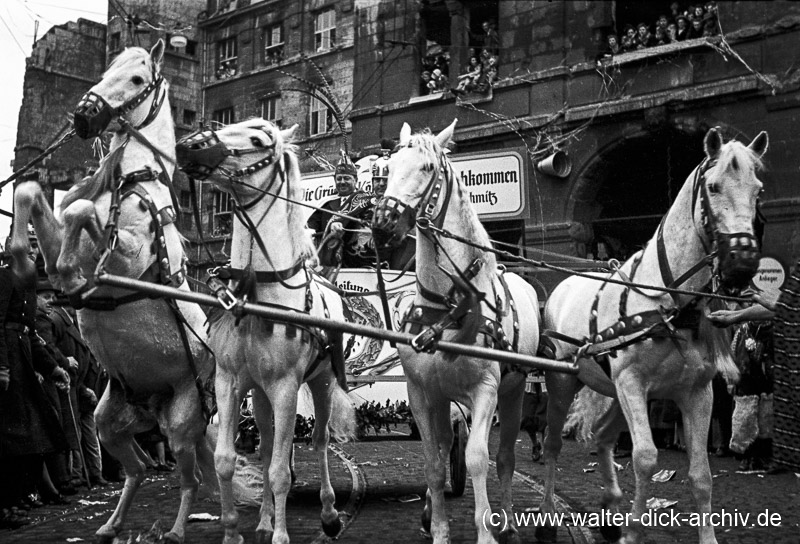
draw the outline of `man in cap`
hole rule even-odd
[[[73,410],[82,456],[73,455],[72,474],[73,481],[83,479],[81,461],[85,462],[91,486],[104,486],[108,483],[102,476],[101,452],[94,417],[94,410],[97,405],[97,396],[101,378],[101,370],[98,363],[84,341],[74,319],[64,307],[52,305],[56,298],[56,290],[47,278],[37,281],[37,317],[46,325],[42,335],[56,347],[75,367],[74,389],[71,391]]]
[[[358,247],[356,229],[362,228],[360,219],[368,219],[372,208],[370,193],[356,189],[357,170],[355,166],[343,150],[340,161],[335,168],[335,183],[338,196],[323,203],[320,210],[313,212],[306,225],[315,231],[315,242],[318,247],[320,262],[323,266],[359,267],[364,265],[362,251]],[[336,215],[328,212],[336,212],[343,215]]]

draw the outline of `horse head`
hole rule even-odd
[[[164,49],[164,40],[159,40],[149,52],[139,47],[127,48],[112,62],[100,81],[83,96],[74,112],[74,127],[78,136],[85,139],[99,136],[116,119],[123,119],[135,127],[140,128],[150,123],[157,115],[167,95],[167,85],[160,72]]]
[[[439,199],[446,174],[443,170],[446,163],[444,159],[446,145],[452,139],[457,119],[437,135],[433,137],[428,130],[412,136],[410,126],[405,122],[401,130],[399,149],[389,158],[387,187],[383,197],[376,204],[372,227],[374,238],[379,245],[395,245],[402,241],[406,234],[413,229],[421,214],[428,221],[435,214],[441,213],[443,205]]]
[[[723,286],[730,289],[741,289],[749,283],[758,268],[760,256],[759,241],[756,236],[754,225],[757,220],[757,204],[762,185],[755,173],[763,166],[762,158],[768,147],[768,137],[766,132],[762,132],[747,146],[737,141],[731,141],[724,144],[718,130],[712,128],[706,135],[704,144],[706,159],[699,169],[700,183],[697,189],[701,203],[701,217],[708,239],[716,242],[718,271]]]
[[[287,164],[291,159],[293,147],[290,142],[298,125],[282,130],[268,121],[261,119],[251,119],[246,121],[223,127],[216,131],[209,128],[196,131],[179,140],[176,147],[178,167],[190,177],[196,180],[208,180],[220,189],[231,194],[242,207],[247,208],[266,194],[261,185],[271,183],[279,173],[283,176],[287,168],[292,168],[292,164]]]

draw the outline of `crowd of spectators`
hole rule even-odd
[[[80,487],[105,487],[110,481],[121,482],[124,478],[118,463],[101,448],[95,423],[94,412],[108,378],[83,339],[73,310],[67,306],[55,305],[56,291],[44,274],[44,266],[33,234],[31,252],[27,255],[0,251],[0,529],[14,529],[29,523],[28,511],[46,504],[67,505]]]
[[[481,47],[471,48],[469,52],[469,60],[462,73],[457,78],[452,86],[449,77],[449,66],[450,58],[448,52],[423,59],[423,67],[422,78],[425,89],[428,94],[443,92],[449,90],[455,94],[462,94],[472,92],[486,93],[498,78],[500,42],[499,35],[493,22],[485,20],[482,24],[483,33],[475,38]]]
[[[709,1],[704,4],[696,4],[684,9],[676,2],[671,3],[670,15],[661,14],[655,22],[651,25],[645,22],[640,22],[635,26],[631,24],[625,25],[622,33],[619,37],[613,33],[607,35],[603,56],[608,57],[615,55],[639,50],[651,47],[669,44],[697,38],[714,36],[720,34],[720,29],[717,12],[717,5],[715,1]]]

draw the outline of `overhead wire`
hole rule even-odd
[[[16,44],[24,56],[27,58],[28,54],[18,40],[16,36],[9,26],[5,18],[0,14],[0,21],[5,27]]]

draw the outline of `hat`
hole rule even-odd
[[[357,176],[357,171],[355,166],[343,150],[341,150],[341,157],[339,162],[336,166],[335,171],[335,175],[347,175],[351,176],[355,179]]]
[[[36,289],[37,293],[43,291],[57,291],[51,283],[48,278],[38,278],[36,285]]]
[[[389,160],[387,157],[383,156],[375,160],[372,166],[372,176],[375,177],[388,178],[388,174]]]
[[[383,155],[386,155],[395,150],[396,144],[393,139],[382,139],[380,143],[380,148]]]

